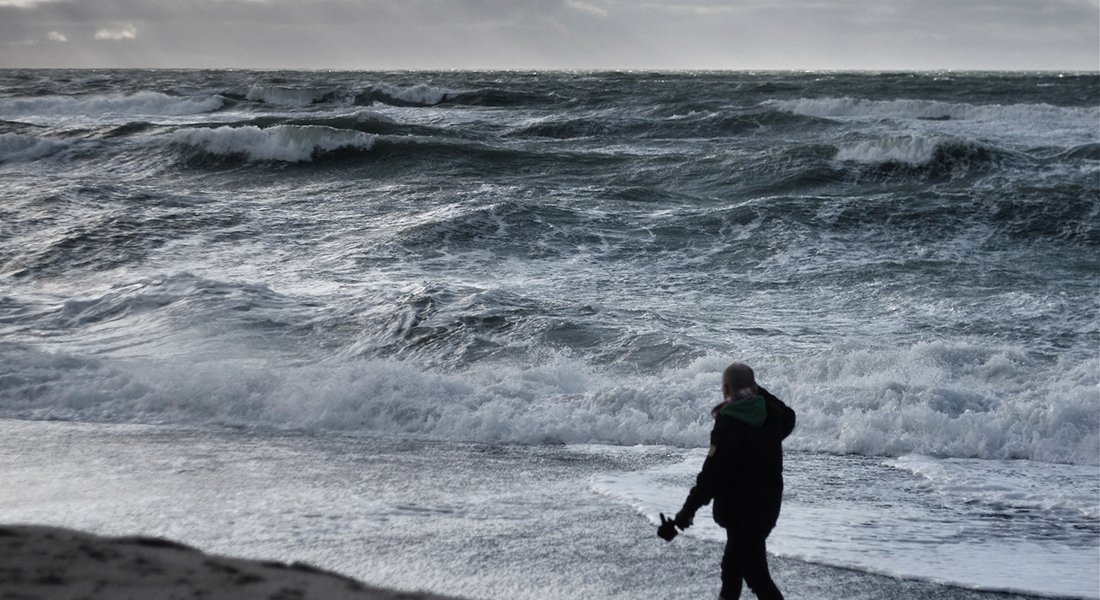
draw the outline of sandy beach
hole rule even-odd
[[[272,561],[256,561],[210,555],[178,542],[152,537],[105,537],[65,528],[31,525],[2,525],[0,529],[0,598],[26,600],[150,600],[194,598],[237,600],[445,600],[449,597],[426,593],[396,592],[366,585],[353,579],[300,562],[289,564]]]

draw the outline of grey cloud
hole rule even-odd
[[[137,28],[132,24],[128,23],[112,28],[101,28],[96,31],[94,38],[98,40],[111,40],[115,41],[133,39],[137,37]]]
[[[882,69],[989,68],[1096,69],[1100,32],[1100,9],[1093,3],[1080,0],[977,0],[973,2],[892,0],[675,0],[364,0],[94,0],[64,1],[0,0],[0,66],[152,66],[304,68],[831,68]],[[49,32],[61,33],[69,42],[15,46],[17,40],[46,40]]]

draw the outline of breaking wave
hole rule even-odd
[[[218,95],[186,97],[172,96],[157,92],[144,91],[129,95],[116,95],[81,97],[53,96],[0,100],[0,117],[11,119],[22,117],[47,116],[69,116],[107,114],[138,116],[181,116],[215,112],[224,106],[224,98]]]
[[[933,342],[887,350],[839,349],[787,365],[776,365],[773,376],[781,382],[799,413],[798,431],[792,440],[796,448],[807,450],[887,456],[917,453],[943,457],[998,459],[1028,459],[1060,463],[1097,464],[1100,423],[1095,407],[1100,400],[1100,365],[1094,357],[1078,362],[1068,358],[1049,365],[1028,358],[1016,348],[994,348],[964,343]]]
[[[305,106],[322,101],[336,92],[335,88],[297,88],[252,86],[245,97],[249,101],[288,106]]]
[[[70,143],[20,134],[0,134],[0,162],[12,162],[31,161],[51,155],[70,147]]]
[[[261,161],[301,162],[313,160],[317,154],[347,148],[367,151],[375,145],[376,136],[356,131],[343,130],[324,126],[307,126],[279,125],[263,129],[255,126],[206,128],[178,130],[172,134],[171,141],[197,148],[214,155],[229,156],[243,155],[250,160]]]
[[[835,158],[841,161],[849,161],[867,164],[874,164],[886,162],[897,162],[912,165],[926,164],[932,161],[945,140],[941,138],[935,138],[906,136],[867,141],[840,147]]]
[[[397,106],[432,106],[442,103],[450,97],[457,95],[454,91],[430,86],[425,84],[403,88],[389,85],[377,85],[363,91],[356,96],[355,104],[367,105],[375,103]]]
[[[382,84],[378,84],[364,89],[355,93],[353,103],[360,105],[380,104],[403,107],[426,107],[444,104],[499,107],[515,106],[543,102],[549,99],[540,95],[528,92],[494,89],[456,90],[421,84],[405,87]],[[339,97],[338,93],[329,97]]]
[[[4,417],[194,424],[396,435],[482,442],[705,446],[711,425],[709,409],[717,400],[717,382],[726,359],[707,356],[681,369],[630,377],[603,372],[570,357],[549,353],[538,367],[478,362],[462,372],[427,371],[410,362],[378,359],[265,367],[241,358],[211,356],[209,361],[117,360],[42,351],[8,345],[0,353],[0,391],[5,396]],[[1025,365],[1015,351],[936,343],[889,351],[842,351],[798,361],[761,366],[762,382],[798,411],[798,426],[786,445],[795,450],[897,457],[911,453],[943,457],[994,459],[1028,459],[1054,463],[1097,464],[1097,361],[1056,365],[1043,375],[1041,365]],[[103,308],[96,301],[64,307],[64,319],[84,319],[90,314],[99,327],[139,307],[147,319],[173,302],[170,298],[111,298]],[[255,293],[245,290],[225,302],[255,302]],[[267,292],[260,300],[265,304],[285,302]]]
[[[886,174],[896,171],[912,174],[920,174],[936,177],[958,177],[985,171],[1009,160],[1011,156],[1008,152],[985,143],[941,136],[898,136],[865,141],[838,147],[835,160],[842,162],[874,167]]]

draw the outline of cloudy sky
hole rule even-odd
[[[1100,70],[1100,0],[0,0],[0,67],[188,67],[382,69],[913,69],[996,69]]]

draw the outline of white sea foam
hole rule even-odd
[[[309,161],[319,152],[327,152],[343,148],[368,149],[374,146],[375,136],[356,131],[342,130],[324,126],[284,126],[261,129],[255,126],[206,128],[177,130],[170,138],[174,142],[194,146],[216,155],[244,155],[253,160],[262,161],[267,160],[291,162]]]
[[[88,96],[84,97],[52,96],[0,100],[0,118],[21,119],[30,117],[123,115],[128,116],[181,116],[208,113],[220,109],[225,101],[218,95],[185,97],[171,96],[157,92],[145,91],[129,95]]]
[[[11,162],[32,161],[56,153],[71,146],[66,142],[16,134],[0,134],[0,162]]]
[[[839,147],[836,157],[837,160],[871,164],[890,162],[897,162],[916,166],[928,163],[932,161],[938,148],[946,141],[942,138],[907,136],[899,136],[850,144]]]
[[[68,353],[4,352],[2,372],[23,374],[0,382],[8,398],[29,398],[27,403],[12,400],[4,407],[22,416],[67,418],[81,415],[120,421],[143,420],[204,423],[317,430],[406,434],[446,439],[504,442],[612,443],[629,445],[671,439],[678,444],[699,445],[708,433],[693,402],[667,402],[667,398],[690,397],[691,391],[672,389],[667,383],[651,382],[643,388],[600,384],[598,376],[577,371],[577,365],[565,362],[530,369],[490,367],[463,374],[428,373],[402,362],[368,361],[346,364],[268,368],[243,358],[201,363],[91,360]],[[160,351],[180,350],[187,342],[178,338],[148,341]]]
[[[167,354],[179,357],[170,361],[85,359],[75,355],[6,350],[1,381],[8,398],[28,398],[27,402],[7,401],[5,415],[38,418],[102,418],[110,420],[217,423],[248,426],[400,434],[485,442],[647,444],[705,447],[710,429],[709,407],[717,401],[717,381],[724,359],[706,358],[686,369],[658,375],[623,377],[601,372],[570,358],[548,356],[544,365],[529,367],[481,364],[459,373],[432,372],[412,363],[387,360],[354,360],[312,365],[265,366],[253,351],[193,338],[195,331],[182,331],[170,337],[148,338],[127,348],[132,355]],[[1013,365],[1002,354],[945,367],[929,361],[981,350],[946,346],[908,349],[879,358],[860,353],[762,368],[767,383],[798,412],[798,426],[787,444],[792,449],[895,457],[914,452],[940,456],[997,459],[1021,458],[1061,463],[1098,464],[1096,363],[1054,366],[1042,377]],[[118,311],[103,312],[84,304],[65,313],[68,322],[94,312],[87,338],[119,336],[109,322]],[[155,305],[144,303],[149,312],[138,321],[144,325],[157,318]],[[208,360],[183,359],[189,351],[207,354]],[[257,326],[266,322],[264,312],[256,309]]]
[[[792,363],[776,365],[768,370],[799,412],[799,425],[792,439],[794,447],[807,450],[887,456],[917,453],[949,457],[971,457],[989,459],[1026,459],[1096,465],[1100,462],[1100,417],[1094,408],[1100,403],[1100,365],[1094,357],[1079,362],[1066,359],[1053,364],[1034,364],[1018,351],[1008,348],[999,349],[965,343],[929,342],[896,349],[837,349]]]
[[[384,95],[412,104],[431,105],[439,104],[452,92],[448,90],[435,87],[424,84],[403,88],[390,85],[382,84],[373,88]]]

